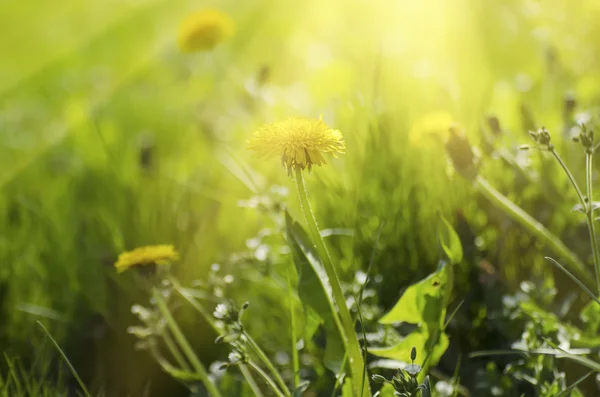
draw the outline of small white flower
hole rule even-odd
[[[215,318],[220,319],[224,319],[228,316],[229,312],[227,305],[226,305],[222,303],[217,305],[213,314]]]

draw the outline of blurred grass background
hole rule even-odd
[[[94,1],[60,0],[47,5],[31,0],[4,0],[0,8],[0,351],[32,361],[44,336],[35,322],[42,319],[89,383],[125,394],[140,395],[156,371],[144,354],[134,352],[125,328],[133,322],[128,308],[142,296],[130,277],[116,277],[111,266],[120,251],[147,244],[174,243],[184,257],[175,271],[186,281],[205,278],[210,265],[245,247],[245,241],[266,225],[266,221],[237,202],[268,191],[270,184],[290,186],[291,182],[276,160],[269,163],[253,158],[244,147],[253,129],[266,122],[297,115],[320,117],[345,134],[348,154],[307,178],[319,221],[324,227],[352,229],[352,235],[332,238],[336,258],[350,279],[354,271],[367,265],[379,226],[382,230],[376,264],[377,273],[385,275],[379,291],[382,306],[392,306],[404,286],[431,271],[439,258],[436,239],[438,210],[478,239],[471,249],[485,252],[494,262],[495,276],[514,289],[523,278],[552,274],[542,263],[541,250],[517,226],[486,207],[465,181],[448,169],[443,146],[445,131],[435,120],[449,118],[463,125],[473,142],[481,143],[487,115],[495,114],[503,128],[498,145],[512,149],[527,141],[527,129],[544,125],[557,134],[564,130],[563,97],[569,91],[585,106],[597,106],[600,46],[596,42],[600,9],[596,3],[522,0],[394,1],[164,1]],[[211,52],[190,55],[179,52],[175,41],[178,24],[190,11],[214,6],[230,14],[237,25],[234,37]],[[578,225],[564,214],[573,201],[563,178],[555,178],[558,169],[534,155],[530,160],[548,175],[546,188],[557,194],[537,217],[559,234],[567,234]],[[527,186],[511,168],[491,155],[481,172],[511,198],[534,213],[545,193],[538,185]],[[208,362],[219,353],[212,347],[213,335],[191,323]],[[463,286],[472,288],[472,275],[481,272],[475,259],[464,268]],[[164,378],[154,378],[155,395],[173,386]],[[258,286],[248,287],[247,295],[268,294]],[[289,204],[293,213],[298,213],[293,188]]]

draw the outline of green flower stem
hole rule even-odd
[[[532,234],[544,242],[553,250],[555,254],[563,258],[574,273],[584,280],[588,280],[590,277],[588,270],[581,260],[566,246],[562,242],[559,238],[546,229],[541,223],[536,220],[490,185],[483,177],[477,176],[475,180],[475,185],[481,194],[482,194],[491,202],[498,207],[503,210]]]
[[[171,276],[169,280],[178,294],[184,299],[195,309],[200,313],[205,320],[213,329],[219,335],[222,331],[217,325],[214,319],[201,303],[197,301],[194,297],[190,296],[176,279]],[[238,364],[243,375],[256,397],[264,397],[260,389],[256,383],[251,373],[245,364]]]
[[[573,187],[577,194],[579,200],[584,209],[587,209],[587,204],[583,195],[574,177],[562,159],[553,147],[550,151],[564,171]]]
[[[297,339],[296,324],[296,320],[294,306],[293,293],[293,289],[290,274],[289,270],[287,279],[288,283],[288,290],[290,310],[291,343],[291,348],[293,371],[294,374],[293,379],[293,385],[295,390],[298,386],[300,381],[299,366],[299,358],[298,351],[296,347]]]
[[[320,233],[308,199],[301,168],[296,168],[295,177],[297,185],[301,206],[305,216],[310,234],[320,256],[331,285],[334,300],[336,301],[342,328],[340,331],[343,337],[348,356],[354,394],[356,397],[361,396],[371,396],[369,381],[362,384],[363,374],[366,370],[362,356],[360,347],[355,329],[355,324],[346,305],[345,300],[336,271],[324,241]],[[338,320],[337,325],[341,324]]]
[[[595,275],[596,275],[596,281],[599,297],[600,295],[600,255],[598,248],[593,217],[592,181],[592,166],[593,152],[586,151],[586,176],[587,200],[586,200],[572,174],[558,153],[553,147],[550,151],[561,167],[567,176],[576,193],[585,212],[593,255]]]
[[[196,300],[193,296],[190,296],[176,279],[170,275],[169,280],[178,294],[192,306],[195,310],[199,312],[204,319],[218,335],[223,331],[218,326],[212,315],[204,307],[201,303]]]
[[[154,288],[152,293],[158,308],[165,320],[175,339],[180,346],[193,368],[201,379],[211,397],[222,397],[221,394],[209,377],[205,368],[194,352],[191,346],[180,329],[170,312],[162,296],[158,290]]]
[[[251,361],[247,362],[248,367],[256,372],[267,384],[274,392],[278,397],[285,397],[286,395],[280,391],[275,382],[258,366]]]
[[[249,345],[272,374],[286,397],[291,397],[291,394],[279,372],[268,357],[260,347],[248,333],[244,329],[243,333],[247,340]]]
[[[249,386],[253,393],[254,393],[255,397],[264,397],[264,396],[260,388],[255,381],[253,377],[246,364],[239,364],[239,367],[242,374],[248,383]]]
[[[166,346],[181,368],[189,372],[191,368],[181,353],[179,349],[168,331],[169,330],[164,330],[161,334]]]
[[[600,295],[600,254],[596,236],[594,219],[593,216],[593,193],[592,189],[593,155],[593,151],[588,150],[586,153],[586,173],[587,195],[586,220],[587,218],[588,227],[593,255],[595,272],[599,297]]]

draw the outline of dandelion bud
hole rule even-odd
[[[492,115],[491,115],[487,117],[487,122],[490,129],[495,135],[500,135],[502,132],[499,120],[496,116]]]
[[[458,127],[454,126],[450,128],[450,137],[446,144],[446,150],[456,170],[466,178],[472,180],[476,177],[478,170],[476,162],[476,158],[471,146],[464,134],[460,133]]]
[[[565,95],[564,100],[564,107],[563,111],[564,111],[565,118],[570,118],[577,104],[576,98],[572,92],[570,92]]]
[[[411,360],[414,362],[417,356],[417,352],[416,347],[413,346],[411,350]]]

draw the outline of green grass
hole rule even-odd
[[[466,128],[471,141],[479,145],[487,114],[497,114],[504,130],[496,146],[510,149],[529,142],[520,106],[530,109],[537,127],[545,125],[557,136],[563,133],[562,98],[567,89],[575,92],[583,109],[598,106],[597,73],[600,47],[587,38],[597,36],[597,7],[589,3],[575,10],[558,2],[539,5],[523,1],[460,1],[453,5],[431,0],[424,5],[408,2],[299,2],[258,0],[241,4],[233,0],[213,2],[236,20],[236,35],[212,53],[184,55],[175,48],[176,27],[184,14],[203,5],[189,1],[82,2],[63,0],[51,5],[11,0],[0,5],[0,196],[0,350],[29,363],[46,337],[35,323],[41,319],[77,367],[81,363],[92,390],[110,389],[109,376],[93,369],[110,367],[124,350],[131,356],[127,379],[115,380],[116,388],[136,395],[151,375],[136,370],[137,356],[124,329],[134,321],[128,307],[145,298],[131,275],[116,276],[111,266],[119,252],[145,244],[174,243],[183,256],[173,271],[186,284],[206,277],[213,262],[222,263],[222,274],[231,274],[235,280],[226,290],[227,295],[270,307],[248,325],[269,354],[290,349],[290,332],[269,336],[268,331],[282,322],[289,324],[288,263],[274,263],[268,272],[258,262],[254,273],[241,270],[227,260],[230,254],[246,250],[246,242],[264,228],[277,229],[257,211],[237,206],[239,200],[266,193],[274,183],[291,189],[286,203],[295,219],[303,219],[292,181],[275,161],[255,159],[244,147],[253,130],[264,123],[295,115],[320,116],[345,134],[347,154],[305,177],[319,226],[350,231],[325,238],[342,281],[350,282],[356,270],[367,268],[379,229],[381,233],[373,272],[385,276],[377,287],[378,303],[383,310],[392,307],[405,287],[432,272],[443,255],[438,245],[438,213],[456,223],[458,209],[468,223],[461,235],[482,237],[458,276],[459,290],[470,288],[481,255],[495,259],[496,275],[514,290],[525,279],[551,277],[553,270],[544,259],[548,252],[519,227],[481,200],[470,184],[449,170],[441,138],[423,136],[410,140],[411,129],[423,115],[444,109]],[[586,246],[573,231],[580,222],[569,212],[574,200],[558,167],[533,154],[534,181],[524,181],[518,170],[499,159],[485,157],[481,173],[500,191],[557,234],[585,260]],[[0,396],[66,395],[65,380],[50,373],[55,364],[28,373],[16,358],[7,358],[0,378]],[[183,309],[181,319],[206,363],[222,357],[222,351],[212,345],[215,334]],[[557,145],[567,162],[578,164],[577,150],[562,142]],[[246,90],[263,70],[269,73],[258,94]],[[98,352],[90,359],[77,355],[78,346],[93,346]],[[584,178],[580,167],[573,167],[576,178]]]

